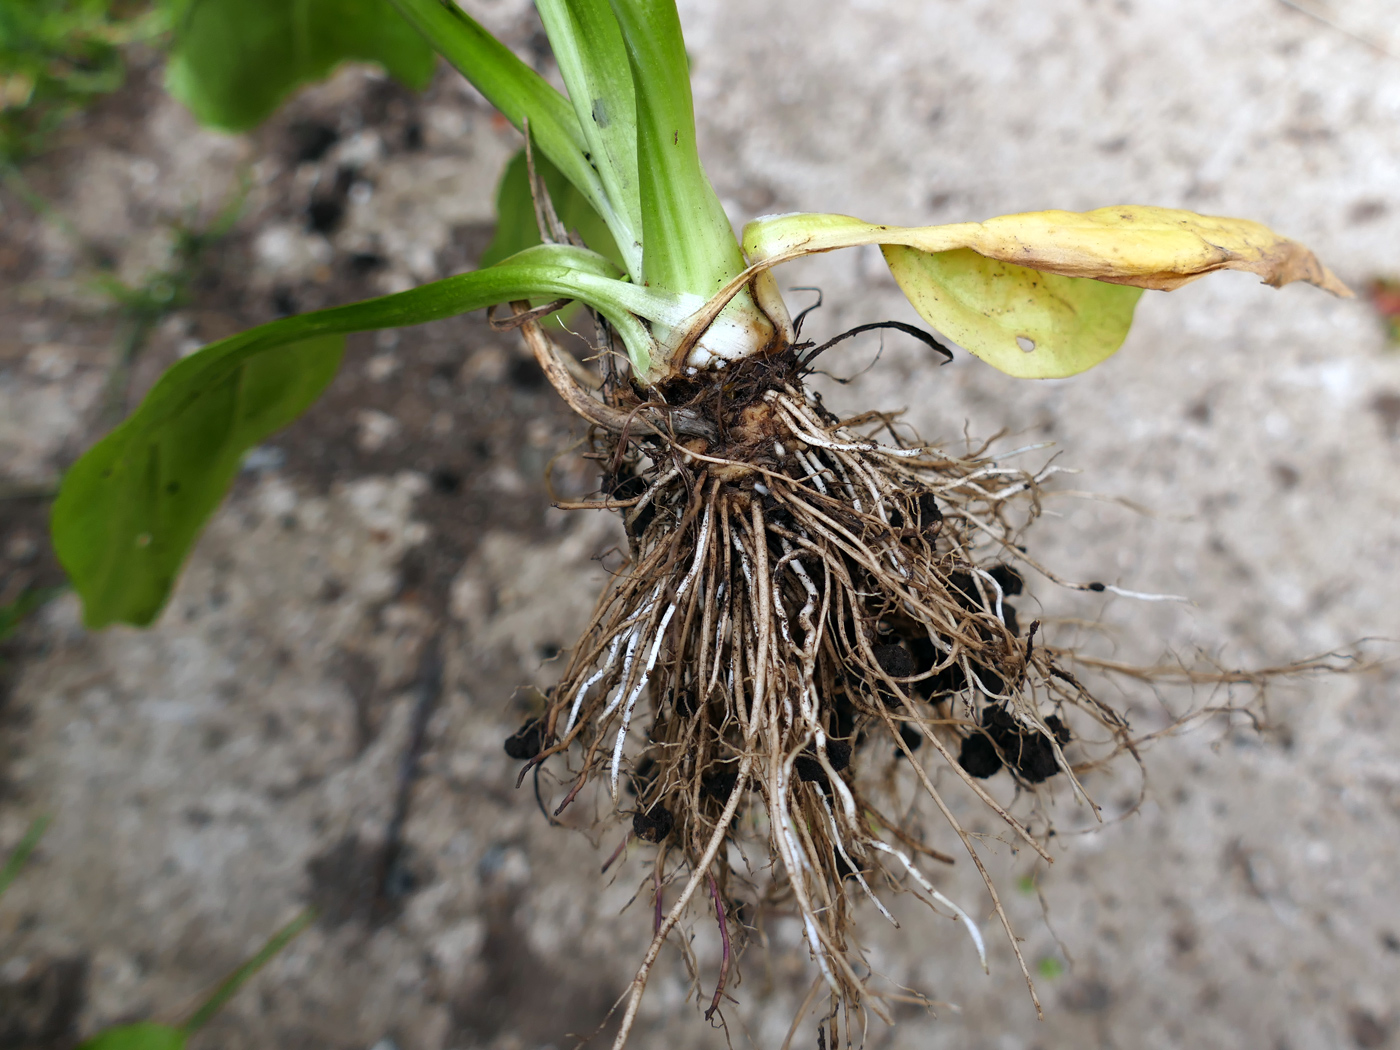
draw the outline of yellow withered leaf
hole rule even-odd
[[[1249,220],[1207,216],[1183,210],[1126,204],[1078,214],[1059,210],[1001,216],[985,221],[915,228],[870,224],[848,216],[798,214],[759,219],[744,228],[744,246],[752,262],[783,260],[860,244],[897,244],[932,253],[968,248],[986,257],[1050,273],[1169,291],[1215,270],[1234,269],[1252,272],[1276,287],[1301,279],[1345,298],[1353,295],[1307,248]]]
[[[1171,290],[1216,270],[1233,269],[1255,273],[1274,288],[1302,280],[1348,298],[1352,292],[1304,246],[1250,220],[1205,216],[1182,210],[1142,206],[1118,206],[1082,213],[1051,211],[999,217],[982,224],[975,242],[966,245],[986,256],[1048,272],[1158,290]]]
[[[762,218],[744,228],[744,248],[752,263],[767,267],[796,257],[864,244],[879,244],[901,289],[928,323],[972,353],[1011,375],[1028,378],[1061,378],[1090,368],[1114,353],[1125,339],[1141,289],[1171,290],[1216,270],[1237,269],[1255,273],[1275,287],[1302,279],[1344,298],[1353,295],[1307,248],[1249,220],[1205,216],[1186,211],[1144,206],[1119,206],[1082,213],[1051,211],[1002,216],[984,222],[913,228],[869,224],[849,216],[801,214]]]

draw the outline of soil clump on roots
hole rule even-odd
[[[632,987],[617,1044],[624,1042],[651,967],[669,931],[708,897],[715,909],[725,954],[707,1018],[719,1007],[744,928],[736,919],[756,906],[796,913],[833,1002],[830,1024],[861,1031],[860,1010],[886,1013],[851,934],[853,907],[863,897],[894,923],[880,895],[906,888],[966,924],[985,967],[982,937],[968,914],[934,888],[930,866],[954,859],[928,846],[892,792],[892,771],[905,763],[986,879],[970,838],[936,788],[924,763],[946,763],[1021,839],[1046,857],[1042,846],[979,782],[1003,770],[1027,788],[1076,769],[1066,758],[1071,723],[1112,752],[1128,745],[1126,722],[1092,699],[1037,638],[1038,621],[1021,630],[1010,599],[1021,592],[1022,533],[1038,514],[1038,476],[975,448],[964,455],[901,442],[891,417],[877,412],[839,420],[803,382],[809,368],[796,348],[644,392],[611,375],[602,384],[608,412],[593,411],[592,454],[603,467],[602,499],[586,504],[622,513],[630,548],[539,717],[506,745],[530,769],[557,756],[567,764],[570,789],[555,813],[564,812],[588,782],[599,778],[636,839],[655,844],[656,935]],[[548,343],[532,323],[524,333],[552,380]],[[663,918],[662,888],[682,886]]]

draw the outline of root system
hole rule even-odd
[[[630,548],[540,715],[506,743],[511,756],[528,760],[520,775],[558,756],[570,783],[556,816],[591,782],[600,781],[635,839],[654,845],[655,935],[626,998],[617,1047],[625,1042],[652,967],[671,929],[710,898],[724,952],[713,994],[699,993],[710,1017],[721,1007],[752,904],[796,914],[833,1004],[828,1022],[832,1046],[842,1025],[851,1038],[863,1028],[863,1011],[886,1015],[852,931],[853,908],[863,898],[894,924],[884,895],[905,889],[965,925],[985,968],[983,936],[967,913],[935,887],[935,866],[954,860],[931,847],[891,796],[891,771],[904,763],[980,872],[1013,948],[1018,944],[972,841],[925,766],[944,766],[1003,821],[1008,833],[1050,861],[1041,841],[985,790],[982,780],[1003,770],[1029,792],[1059,775],[1083,798],[1075,774],[1133,746],[1125,720],[1090,695],[1069,669],[1071,657],[1038,643],[1039,622],[1020,626],[1013,603],[1030,562],[1021,535],[1039,514],[1039,475],[978,448],[962,454],[901,442],[890,418],[876,413],[838,420],[803,383],[809,366],[794,349],[642,393],[605,369],[601,401],[580,389],[533,320],[523,332],[552,381],[593,423],[593,454],[602,465],[602,497],[585,505],[621,511]],[[662,882],[682,887],[663,911]]]

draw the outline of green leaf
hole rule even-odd
[[[4,893],[20,872],[37,846],[52,819],[46,815],[41,815],[33,820],[25,835],[13,851],[0,872],[0,896]]]
[[[541,245],[487,269],[452,277],[401,293],[277,321],[211,344],[169,368],[134,413],[87,452],[66,475],[52,511],[54,548],[84,603],[85,624],[94,629],[115,622],[148,625],[164,605],[179,569],[203,525],[231,483],[243,452],[292,420],[314,400],[335,373],[345,333],[423,323],[499,303],[541,297],[578,299],[599,310],[619,330],[638,374],[645,374],[652,358],[652,336],[637,316],[675,325],[696,308],[691,302],[618,280],[615,266],[598,254],[570,246]]]
[[[325,78],[340,62],[351,60],[373,61],[413,88],[424,89],[431,78],[435,60],[432,50],[386,0],[173,0],[174,41],[167,69],[167,88],[205,124],[233,131],[245,130],[264,120],[296,87]]]
[[[881,248],[898,284],[925,321],[970,352],[1010,375],[1026,378],[1059,378],[1082,372],[1112,355],[1126,338],[1142,288],[1050,274],[985,257],[968,248],[932,253],[889,243]]]
[[[109,0],[0,0],[0,111],[0,164],[17,163],[45,146],[48,134],[60,125],[65,115],[94,101],[99,96],[116,90],[125,78],[125,58],[122,45],[157,35],[163,24],[162,11],[142,9],[149,5],[114,4]]]
[[[616,209],[625,216],[637,239],[626,257],[638,264],[635,270],[624,265],[635,281],[642,281],[640,232],[642,228],[637,153],[637,119],[633,80],[621,32],[608,0],[537,0],[536,5],[589,150],[589,158]]]
[[[62,587],[27,588],[16,598],[0,607],[0,642],[10,636],[27,617],[63,591]]]
[[[188,1040],[188,1034],[180,1029],[148,1022],[134,1024],[110,1029],[96,1035],[79,1046],[77,1050],[183,1050]]]
[[[273,935],[256,954],[221,982],[208,999],[183,1026],[177,1028],[149,1022],[143,1022],[106,1030],[80,1045],[77,1050],[183,1050],[191,1036],[211,1020],[238,990],[315,919],[314,911],[307,909]]]
[[[494,265],[519,252],[541,243],[529,182],[526,154],[522,148],[509,162],[500,181],[496,198],[497,226],[492,241],[482,255],[478,265],[483,268]],[[612,235],[607,226],[585,197],[546,157],[535,154],[536,172],[543,178],[560,219],[566,228],[577,232],[589,248],[606,257],[620,268],[625,268]]]
[[[624,207],[613,202],[598,171],[592,165],[588,140],[576,117],[571,102],[457,6],[437,0],[390,0],[398,11],[519,130],[528,120],[531,137],[541,151],[582,194],[607,224],[626,262],[628,274],[640,275],[640,232],[629,218]]]
[[[689,71],[680,22],[673,0],[611,0],[631,66],[636,101],[637,151],[645,279],[649,286],[710,297],[745,268],[745,261],[726,214],[701,165],[698,153]]]
[[[183,1028],[184,1033],[192,1034],[207,1024],[238,991],[260,970],[313,922],[316,916],[314,910],[308,908],[273,934],[265,944],[251,957],[225,978],[186,1022]]]
[[[279,343],[280,353],[240,354],[221,351],[228,339],[177,363],[166,373],[136,413],[90,450],[65,477],[52,513],[55,550],[84,601],[86,623],[94,629],[118,620],[146,626],[159,614],[192,543],[237,474],[244,452],[296,418],[317,398],[336,372],[344,347],[343,335],[324,334]]]

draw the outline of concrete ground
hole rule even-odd
[[[545,465],[582,433],[509,338],[471,318],[355,340],[329,398],[256,455],[197,548],[173,601],[155,629],[84,633],[74,597],[57,598],[5,648],[0,699],[0,849],[12,846],[37,812],[55,817],[37,857],[0,904],[0,1047],[58,1047],[123,1018],[175,1018],[306,902],[322,917],[198,1038],[196,1048],[563,1048],[601,1023],[649,937],[645,901],[622,910],[649,872],[638,850],[608,878],[596,874],[616,838],[549,828],[500,746],[525,709],[515,686],[543,682],[585,618],[619,530],[608,518],[550,509]],[[704,157],[731,217],[816,209],[911,225],[1131,201],[1251,217],[1307,243],[1355,288],[1400,265],[1400,35],[1383,0],[1108,1],[710,0],[683,3]],[[861,929],[876,969],[938,1001],[937,1018],[907,1005],[866,1033],[871,1048],[1400,1047],[1400,918],[1395,871],[1400,829],[1400,724],[1395,673],[1384,668],[1274,684],[1262,732],[1238,715],[1208,718],[1147,748],[1145,801],[1132,764],[1085,781],[1107,816],[1098,827],[1061,787],[1049,868],[993,839],[985,849],[1046,1007],[1038,1021],[1010,951],[989,921],[990,975],[982,974],[961,929],[902,901],[899,932],[869,912]],[[898,409],[931,440],[1008,431],[1008,443],[1052,442],[1067,467],[1030,542],[1064,576],[1189,597],[1190,605],[1085,596],[1038,584],[1026,609],[1106,656],[1266,667],[1400,631],[1400,360],[1367,305],[1231,273],[1143,300],[1128,344],[1101,368],[1064,382],[1015,382],[964,354],[944,368],[893,336],[870,371],[827,393],[836,407]],[[0,195],[0,481],[41,488],[97,435],[118,319],[90,282],[101,266],[135,282],[167,258],[174,221],[206,221],[245,170],[252,186],[235,233],[201,264],[191,304],[160,325],[132,376],[133,394],[188,348],[281,313],[397,289],[470,266],[489,235],[493,183],[519,139],[448,72],[421,98],[356,70],[306,94],[250,138],[206,133],[161,92],[152,60],[24,173],[67,223],[38,220],[10,188]],[[747,955],[726,1034],[701,1020],[678,952],[663,956],[633,1046],[778,1048],[815,973],[789,920],[775,915]],[[808,323],[818,336],[878,318],[914,319],[872,249],[830,256],[779,272],[783,286],[820,284],[827,304]],[[52,577],[39,500],[0,501],[6,595]],[[1108,693],[1145,730],[1173,711],[1250,696],[1122,684]],[[517,0],[467,4],[525,54],[540,54],[531,13]],[[989,901],[966,860],[939,875],[941,890],[983,916]],[[561,495],[590,490],[590,465],[566,451],[551,474]],[[838,376],[869,364],[872,342],[830,356]],[[708,929],[696,941],[706,999],[718,961]],[[311,205],[340,208],[318,233]],[[817,1045],[811,1014],[792,1045]]]

